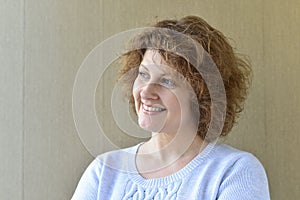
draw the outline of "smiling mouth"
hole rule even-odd
[[[142,104],[142,107],[144,111],[151,112],[161,112],[167,110],[164,108],[157,107],[151,106],[152,107],[147,106],[144,104]]]

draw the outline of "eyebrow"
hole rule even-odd
[[[168,72],[162,68],[161,70],[165,73],[161,74],[161,76],[170,76],[173,74]],[[140,64],[140,67],[142,67],[149,72],[149,70],[146,65]]]
[[[148,72],[149,70],[145,65],[141,64],[140,64],[141,65],[139,66],[145,68]]]

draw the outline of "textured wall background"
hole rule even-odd
[[[233,0],[227,1],[217,0],[213,1],[203,0],[199,1],[159,0],[146,1],[132,0],[91,0],[87,1],[79,0],[66,1],[52,0],[18,0],[14,1],[0,0],[0,153],[0,199],[20,199],[24,200],[47,199],[65,200],[70,198],[83,171],[93,158],[82,144],[75,128],[72,113],[72,91],[76,73],[85,56],[99,43],[110,36],[129,29],[148,25],[157,20],[172,17],[179,17],[192,14],[201,16],[232,39],[232,43],[238,51],[250,56],[253,65],[254,79],[250,95],[238,126],[234,128],[232,135],[224,141],[236,147],[252,152],[262,161],[268,173],[272,198],[276,200],[295,199],[300,196],[300,176],[297,170],[300,168],[299,149],[300,137],[298,133],[300,126],[300,82],[298,78],[300,58],[300,2],[296,0],[264,0],[243,1]],[[110,90],[114,83],[109,83],[114,75],[114,71],[108,71],[97,95],[97,109],[99,113],[109,113],[106,105],[101,105],[102,97],[110,98]],[[126,146],[136,142],[117,135],[118,129],[111,120],[107,120],[106,129],[112,133],[111,137],[121,146]]]

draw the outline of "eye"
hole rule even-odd
[[[172,80],[167,78],[163,78],[161,81],[163,85],[169,88],[175,87],[175,82]]]
[[[141,77],[143,79],[149,79],[149,74],[145,72],[141,71],[138,72],[139,77]]]

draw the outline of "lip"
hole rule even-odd
[[[145,104],[141,102],[141,108],[144,114],[151,115],[156,115],[161,113],[167,110],[164,108],[163,109],[165,110],[159,111],[153,111],[145,110],[144,105],[148,107],[152,107],[154,105],[146,104]]]

